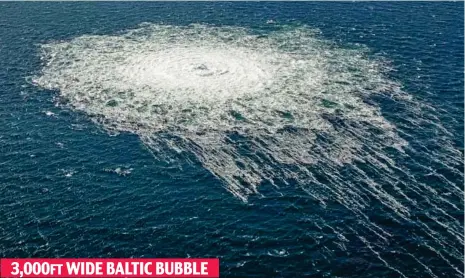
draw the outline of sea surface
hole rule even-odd
[[[147,257],[219,257],[221,277],[464,277],[464,194],[464,2],[131,2],[0,2],[0,257]]]

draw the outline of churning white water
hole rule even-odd
[[[264,179],[272,182],[278,179],[297,178],[297,172],[307,173],[301,177],[303,183],[311,182],[305,166],[319,162],[340,165],[351,161],[369,138],[362,138],[364,133],[371,133],[373,128],[380,131],[378,138],[385,145],[399,148],[406,143],[396,135],[394,127],[382,117],[378,107],[364,103],[366,95],[394,91],[401,96],[396,84],[383,77],[378,63],[366,59],[360,50],[349,50],[337,48],[324,41],[316,39],[313,30],[307,28],[279,31],[264,36],[252,35],[242,28],[218,28],[198,25],[186,27],[147,25],[118,36],[82,36],[67,42],[51,43],[42,47],[47,64],[37,81],[41,86],[60,90],[60,95],[72,107],[97,117],[106,128],[133,132],[140,135],[147,144],[157,150],[160,144],[166,144],[177,150],[193,152],[208,170],[224,181],[226,188],[244,201]],[[354,123],[354,134],[335,128],[330,119],[337,117]],[[242,137],[254,149],[243,156],[230,136]],[[315,143],[319,133],[332,142],[326,145],[323,153],[315,152],[321,145]],[[159,142],[158,132],[166,132],[173,135],[171,142],[165,137]],[[282,165],[291,165],[299,171],[282,170]]]
[[[430,218],[444,224],[449,234],[463,244],[459,224],[442,208],[455,206],[428,186],[415,181],[407,190],[396,186],[401,181],[398,172],[411,176],[407,170],[398,167],[387,151],[403,154],[408,145],[400,136],[395,126],[383,117],[380,108],[368,99],[376,95],[383,95],[417,109],[397,83],[385,77],[386,65],[381,61],[367,58],[367,50],[360,46],[352,49],[343,48],[319,38],[317,31],[307,27],[283,28],[264,34],[255,34],[246,28],[193,25],[185,27],[143,24],[139,28],[115,35],[83,36],[67,41],[53,42],[42,46],[44,63],[43,71],[35,80],[38,85],[58,91],[60,100],[73,109],[84,112],[108,130],[136,133],[156,156],[164,157],[171,151],[191,153],[213,174],[219,179],[227,190],[245,202],[251,194],[259,193],[261,184],[270,183],[278,186],[293,181],[323,205],[329,201],[337,202],[358,215],[363,226],[383,240],[389,238],[389,233],[368,220],[365,212],[373,200],[386,207],[397,219],[409,220],[411,207],[419,206],[410,196],[419,192],[431,192],[428,203],[438,208]],[[382,186],[363,169],[354,165],[350,166],[353,178],[347,181],[339,171],[355,161],[370,166],[387,186]],[[449,245],[447,239],[430,232],[432,248],[449,263],[449,258],[435,247],[445,246],[460,256],[461,250]],[[375,248],[360,235],[363,242],[377,254]],[[454,187],[453,194],[461,194],[461,189]]]

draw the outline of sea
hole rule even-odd
[[[220,277],[464,277],[464,2],[65,2],[58,2],[0,2],[0,257],[29,258],[199,258],[220,258]]]

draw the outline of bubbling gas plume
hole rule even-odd
[[[137,28],[115,35],[85,35],[68,41],[52,42],[42,46],[43,70],[34,80],[40,86],[58,91],[60,101],[72,109],[84,112],[109,131],[130,132],[138,135],[156,157],[163,158],[173,151],[193,154],[204,167],[220,180],[226,189],[243,201],[247,201],[249,196],[260,192],[260,185],[267,183],[277,186],[291,181],[325,206],[327,202],[336,202],[358,215],[362,226],[382,240],[390,237],[389,232],[369,221],[365,211],[374,202],[383,205],[398,221],[409,221],[411,210],[419,205],[412,196],[422,192],[433,192],[432,188],[415,180],[409,171],[398,166],[389,153],[396,153],[402,157],[409,146],[396,127],[384,117],[380,108],[371,99],[376,96],[387,97],[415,109],[419,109],[397,83],[387,78],[385,73],[389,68],[382,60],[368,59],[368,50],[362,47],[342,48],[317,36],[319,31],[306,27],[283,27],[264,34],[240,27],[218,27],[202,25],[176,26],[144,24]],[[449,201],[438,195],[431,194],[428,203],[439,208],[430,217],[437,223],[451,220],[446,226],[448,234],[463,245],[463,239],[459,236],[460,226],[444,208],[455,206]],[[450,246],[446,238],[429,231],[431,249],[451,265],[461,252],[456,246]],[[450,168],[459,163],[448,158],[458,154],[455,149],[443,146],[451,156],[444,157],[444,166]],[[379,255],[365,234],[355,231],[365,245]],[[350,169],[353,177],[349,180],[344,177],[340,169]],[[402,179],[411,179],[412,185],[401,188]],[[452,253],[446,255],[439,249],[446,245]],[[459,196],[464,191],[453,186],[453,194]],[[418,222],[419,226],[425,225],[428,232],[429,224]],[[418,119],[408,118],[414,125]],[[372,173],[377,173],[378,179],[372,178]],[[363,163],[368,170],[358,166]],[[390,263],[379,257],[389,267]]]
[[[367,96],[397,88],[396,84],[382,77],[378,63],[365,59],[363,51],[341,49],[315,38],[315,31],[304,27],[293,30],[279,31],[263,36],[249,34],[247,29],[196,25],[185,27],[163,26],[146,24],[141,28],[130,31],[120,36],[82,36],[67,42],[54,43],[42,46],[47,64],[37,82],[41,86],[59,90],[60,96],[72,107],[95,117],[108,129],[133,132],[140,135],[149,146],[170,145],[176,149],[193,152],[208,170],[224,181],[226,188],[244,201],[249,194],[257,191],[257,186],[264,180],[271,181],[296,177],[296,172],[287,170],[281,166],[291,165],[304,174],[308,165],[322,162],[340,165],[351,161],[365,143],[357,136],[375,129],[380,131],[378,138],[399,149],[406,143],[396,135],[394,127],[382,117],[379,108],[364,102]],[[351,135],[331,122],[338,119],[352,123],[358,134]],[[242,155],[232,137],[242,141],[251,149],[248,154]],[[316,142],[318,135],[324,135],[329,142],[324,146]],[[168,143],[166,137],[158,141],[160,131],[173,135]],[[324,154],[317,154],[313,149],[324,148]],[[302,181],[307,183],[309,177],[304,176]]]

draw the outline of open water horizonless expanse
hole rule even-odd
[[[464,101],[464,2],[419,2],[301,3],[213,2],[93,3],[89,2],[17,3],[1,2],[0,7],[0,257],[219,257],[222,277],[464,277],[463,207]]]

